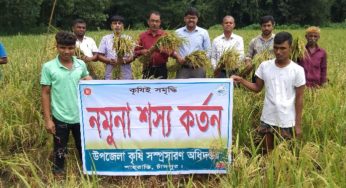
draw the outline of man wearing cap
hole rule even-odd
[[[304,68],[306,79],[306,86],[309,87],[317,87],[321,86],[326,83],[327,79],[327,55],[325,50],[319,47],[317,43],[320,37],[320,28],[314,26],[310,26],[312,27],[307,28],[306,32],[305,37],[307,41],[306,48],[306,53],[305,58],[298,60],[298,64],[302,66]]]

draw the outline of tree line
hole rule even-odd
[[[95,1],[83,0],[56,0],[56,4],[54,14],[52,18],[52,25],[64,29],[70,28],[72,21],[76,18],[81,18],[87,21],[89,29],[95,29],[99,28],[104,29],[109,27],[107,20],[111,15],[120,14],[126,18],[126,26],[130,28],[141,29],[145,27],[146,19],[148,12],[152,10],[157,10],[161,12],[161,17],[163,21],[162,26],[166,29],[174,29],[183,25],[183,16],[187,7],[194,6],[200,11],[199,25],[207,28],[220,23],[224,15],[231,15],[235,17],[238,27],[242,27],[253,24],[257,24],[260,17],[264,15],[273,15],[279,25],[288,25],[292,24],[305,25],[316,25],[323,26],[330,23],[341,22],[346,22],[346,0],[307,0],[303,1],[299,0],[196,0],[168,0],[164,1],[154,0],[119,0],[115,1],[107,0],[99,0]],[[47,26],[53,5],[55,0],[0,0],[0,31],[4,32],[15,31],[25,31],[32,28],[43,28]]]

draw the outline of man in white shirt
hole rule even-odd
[[[234,48],[239,54],[240,55],[239,60],[239,62],[242,62],[244,57],[244,45],[243,38],[240,36],[233,33],[233,29],[235,28],[235,21],[233,17],[229,15],[228,15],[223,18],[222,26],[223,28],[223,34],[215,38],[212,43],[212,47],[210,53],[211,62],[214,70],[214,76],[220,78],[226,78],[226,71],[222,68],[220,68],[216,69],[218,62],[220,59],[222,55],[226,50]],[[233,74],[234,69],[231,74]]]
[[[85,36],[86,28],[86,23],[84,20],[80,19],[75,19],[77,20],[74,20],[72,28],[74,34],[76,35],[77,39],[76,43],[76,47],[79,48],[84,55],[80,58],[88,65],[90,65],[91,62],[93,62],[97,61],[98,48],[94,40],[90,37]],[[93,78],[95,78],[95,76],[91,71],[90,73]]]
[[[262,148],[264,152],[270,152],[274,147],[274,135],[277,133],[281,138],[289,139],[293,136],[300,137],[302,133],[301,124],[303,104],[303,94],[306,81],[305,78],[304,69],[294,62],[289,59],[291,50],[292,40],[292,35],[287,32],[279,32],[274,39],[274,53],[276,58],[274,59],[262,62],[256,72],[257,79],[255,83],[252,83],[238,76],[232,76],[235,82],[238,82],[254,92],[260,92],[265,86],[265,93],[264,106],[262,111],[260,127],[258,129],[261,136],[263,136]]]

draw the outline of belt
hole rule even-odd
[[[183,63],[182,68],[193,69],[195,69],[193,67],[189,65],[184,64]]]
[[[165,64],[160,64],[156,65],[151,65],[148,67],[154,68],[158,68],[165,67],[167,65]]]

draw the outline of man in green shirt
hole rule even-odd
[[[46,131],[53,134],[54,142],[54,148],[53,173],[58,176],[63,175],[64,173],[64,160],[67,153],[67,145],[70,131],[72,131],[76,146],[78,150],[80,159],[81,157],[81,141],[80,134],[79,113],[77,99],[77,88],[79,80],[90,80],[91,78],[84,62],[73,56],[77,37],[73,34],[65,31],[60,31],[55,35],[57,46],[58,56],[54,59],[44,64],[42,68],[41,79],[40,84],[42,85],[41,96]]]

